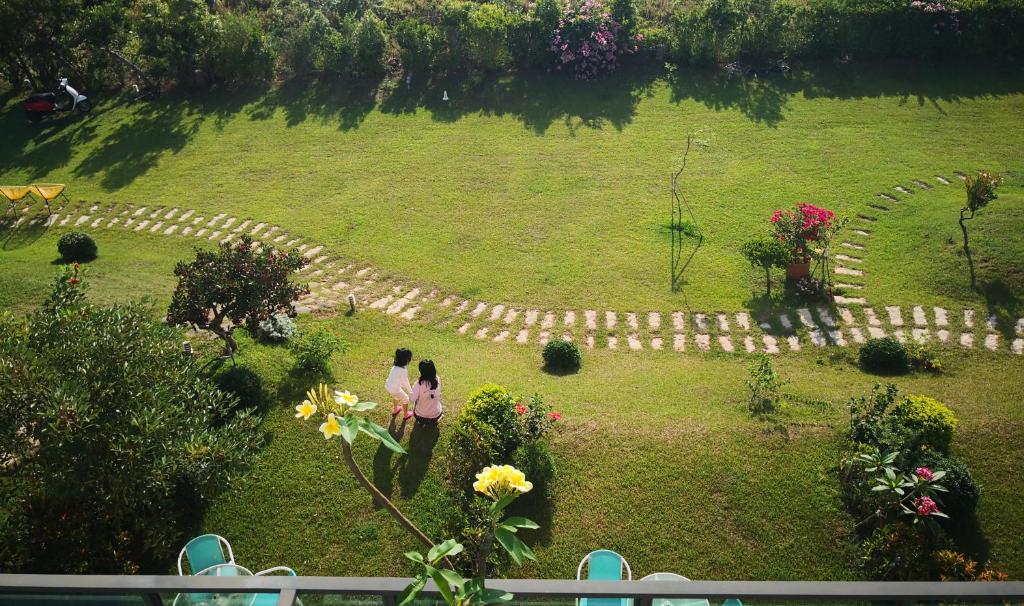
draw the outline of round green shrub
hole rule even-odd
[[[471,393],[460,414],[460,419],[475,419],[494,429],[499,443],[498,454],[504,458],[517,444],[519,440],[519,429],[514,398],[507,389],[495,384],[487,384]]]
[[[948,453],[957,423],[954,413],[944,404],[928,396],[910,395],[894,405],[890,412],[890,420],[895,430],[906,432],[908,446],[913,447],[927,446],[943,453]]]
[[[556,339],[547,343],[543,349],[542,354],[546,369],[558,372],[575,372],[580,369],[582,360],[582,355],[577,345],[573,342],[560,339]]]
[[[533,484],[537,497],[547,498],[550,494],[550,485],[556,471],[554,461],[546,442],[538,440],[521,445],[512,455],[512,464],[526,475]]]
[[[77,262],[93,260],[97,254],[97,245],[91,237],[83,232],[72,231],[62,235],[58,242],[58,252],[64,260]]]
[[[958,520],[970,515],[975,511],[981,492],[979,487],[975,482],[968,468],[959,458],[952,454],[944,454],[931,450],[925,450],[915,459],[914,468],[926,467],[933,471],[945,471],[946,475],[937,483],[946,488],[949,492],[938,494],[940,509],[950,517],[950,523],[956,524]]]
[[[892,337],[869,339],[859,351],[859,362],[864,371],[881,374],[902,374],[908,371],[908,355],[904,345]]]
[[[239,402],[233,409],[259,408],[263,405],[264,397],[261,379],[254,371],[246,367],[235,366],[215,376],[214,382],[218,390],[226,394],[235,396]]]

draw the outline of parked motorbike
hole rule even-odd
[[[33,121],[39,121],[45,116],[61,112],[79,111],[85,113],[91,110],[92,104],[90,100],[68,84],[68,78],[59,78],[57,90],[53,92],[34,93],[24,102],[24,108],[29,119]]]

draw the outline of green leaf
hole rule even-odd
[[[416,576],[413,582],[403,590],[399,597],[399,602],[398,606],[407,606],[413,603],[418,595],[424,587],[427,581],[425,573],[421,573]]]
[[[513,494],[507,495],[496,501],[490,506],[490,510],[493,514],[497,514],[504,510],[518,495],[514,493]]]
[[[946,476],[946,471],[936,471],[938,472],[934,472],[931,482],[936,482],[940,480],[944,477]]]
[[[439,569],[440,574],[444,577],[447,582],[461,590],[465,587],[467,580],[456,572],[448,569]]]
[[[350,409],[356,412],[363,412],[367,411],[372,410],[378,406],[375,402],[359,402]]]
[[[540,527],[538,524],[524,517],[516,516],[505,518],[502,523],[508,525],[518,528],[531,529],[539,529]]]
[[[406,454],[406,452],[390,434],[386,429],[362,417],[351,417],[357,419],[359,430],[368,435],[378,440],[389,449],[400,454]]]
[[[514,598],[513,594],[499,590],[491,589],[483,589],[479,595],[480,604],[491,604],[509,602]]]
[[[456,555],[463,551],[463,546],[454,539],[449,539],[441,543],[432,547],[427,555],[427,560],[433,563],[440,559],[449,555]]]
[[[890,489],[889,488],[889,487],[885,485],[876,485],[870,490],[878,492],[883,491]]]
[[[438,588],[438,589],[446,603],[451,604],[454,602],[454,597],[452,593],[451,588],[445,577],[441,573],[438,569],[428,566],[427,568],[428,572]]]
[[[358,421],[355,417],[347,416],[341,419],[341,436],[351,445],[358,434]]]
[[[404,556],[408,559],[414,562],[420,563],[424,563],[424,558],[422,554],[414,551],[404,553]]]
[[[517,543],[521,543],[512,533],[505,529],[500,527],[495,529],[494,534],[499,543],[509,554],[517,565],[522,564],[522,553],[518,548]]]

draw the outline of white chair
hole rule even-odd
[[[654,598],[652,601],[652,606],[710,606],[708,599],[684,598],[676,598],[672,599],[664,598]],[[678,574],[661,572],[662,573],[652,573],[640,579],[642,581],[691,581],[688,578]]]

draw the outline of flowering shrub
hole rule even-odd
[[[824,240],[835,220],[835,216],[832,211],[805,203],[798,203],[795,210],[776,210],[770,220],[775,229],[775,235],[777,239],[787,245],[797,259],[808,261],[813,251],[813,243]]]
[[[797,280],[794,286],[794,290],[797,296],[802,299],[808,301],[813,301],[823,299],[828,291],[827,287],[823,280],[808,275],[802,277]]]
[[[959,20],[958,15],[959,11],[954,7],[941,1],[929,0],[915,0],[910,3],[910,8],[917,10],[931,17],[931,22],[934,33],[938,35],[945,31],[949,31],[955,33],[959,33]]]
[[[629,39],[620,23],[615,21],[602,0],[573,0],[565,5],[548,49],[555,55],[558,69],[572,69],[576,78],[586,80],[614,71],[618,66],[619,57],[637,51],[637,42],[643,41],[643,36],[638,34]]]

